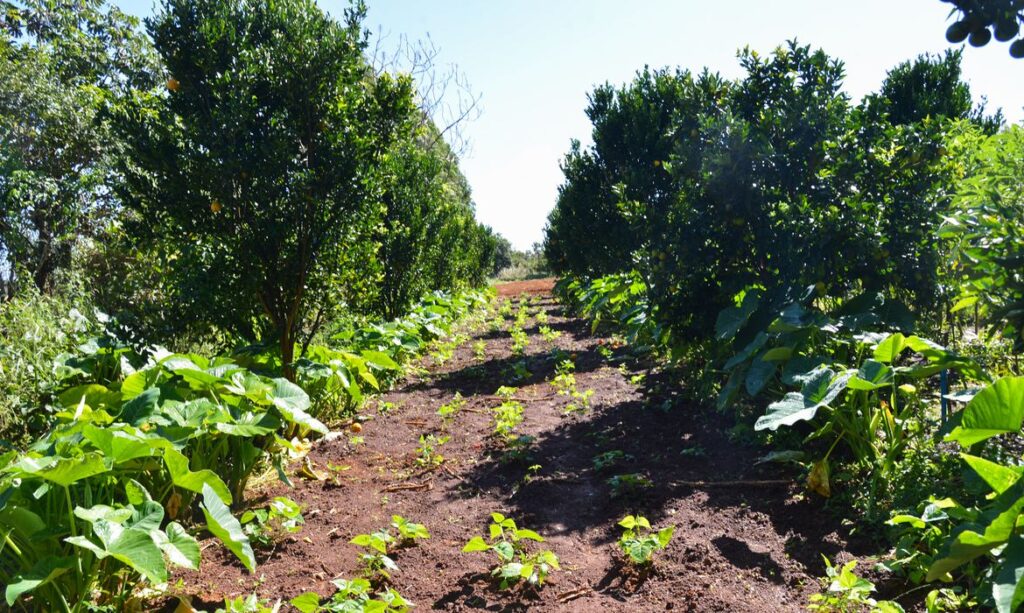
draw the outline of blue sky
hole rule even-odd
[[[510,239],[521,250],[542,239],[545,220],[554,203],[561,177],[558,163],[573,137],[588,142],[589,126],[583,113],[587,93],[596,83],[627,81],[641,67],[679,66],[696,70],[706,66],[728,77],[740,76],[735,51],[745,45],[766,53],[789,38],[819,47],[847,64],[846,91],[856,99],[878,87],[890,67],[923,52],[938,52],[950,47],[943,38],[950,6],[937,0],[738,0],[714,2],[687,0],[369,0],[368,29],[387,33],[392,40],[403,34],[415,39],[430,36],[441,52],[441,61],[458,65],[482,98],[482,115],[465,129],[473,147],[462,167],[473,189],[479,218]],[[983,49],[967,48],[963,69],[976,97],[987,96],[991,107],[1000,107],[1012,122],[1024,120],[1024,60],[1011,60],[1005,44],[991,43]],[[152,0],[121,0],[122,9],[141,16],[151,13]],[[320,0],[321,7],[338,16],[347,4],[344,0]]]

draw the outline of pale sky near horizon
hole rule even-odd
[[[370,0],[366,27],[375,33],[382,30],[393,41],[403,34],[413,39],[431,38],[440,51],[439,61],[458,65],[481,98],[482,116],[464,128],[473,145],[461,166],[472,188],[479,219],[510,239],[521,250],[542,239],[546,216],[554,204],[561,178],[559,163],[573,137],[588,143],[590,127],[584,114],[587,93],[599,82],[624,83],[645,65],[682,67],[697,71],[706,66],[730,78],[741,76],[735,52],[745,45],[764,53],[792,38],[820,48],[846,64],[846,90],[855,100],[878,87],[890,67],[924,52],[936,53],[952,47],[944,39],[950,5],[934,0],[738,0],[712,3],[699,0]],[[965,48],[963,70],[976,99],[986,95],[991,109],[1001,107],[1010,122],[1024,121],[1024,60],[1010,59],[1006,44],[992,42],[983,49]],[[123,10],[143,17],[152,12],[153,0],[114,0]],[[338,17],[347,5],[346,0],[318,0],[322,7]]]

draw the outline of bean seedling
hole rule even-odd
[[[492,576],[500,579],[500,589],[507,589],[522,580],[529,586],[537,588],[542,587],[551,570],[560,570],[558,558],[552,551],[546,550],[530,553],[525,546],[527,542],[544,542],[544,537],[531,530],[518,528],[514,520],[499,513],[491,513],[492,522],[489,526],[489,542],[480,536],[473,537],[463,548],[463,552],[495,552],[498,562],[491,572]]]
[[[627,515],[617,524],[623,528],[623,533],[618,542],[620,547],[626,555],[630,562],[639,566],[646,566],[652,563],[654,552],[666,548],[674,533],[675,526],[669,526],[654,533],[647,518],[637,515]]]

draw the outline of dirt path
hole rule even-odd
[[[433,537],[394,555],[401,570],[393,574],[393,586],[421,610],[657,611],[667,609],[709,611],[802,611],[822,569],[821,554],[845,559],[845,541],[818,501],[802,500],[799,489],[787,484],[699,484],[779,479],[779,470],[753,467],[757,451],[729,440],[724,423],[677,400],[654,380],[600,354],[610,340],[591,335],[585,323],[566,317],[541,284],[538,305],[549,314],[549,326],[563,334],[550,343],[541,337],[535,319],[528,324],[527,379],[517,384],[526,416],[518,431],[537,438],[528,460],[502,463],[488,436],[493,426],[489,410],[500,402],[490,395],[508,382],[515,362],[506,320],[501,330],[466,331],[469,337],[443,366],[425,358],[429,374],[411,379],[382,398],[379,407],[391,407],[364,424],[361,444],[352,445],[351,434],[317,443],[309,455],[315,467],[326,472],[326,465],[347,466],[338,484],[297,478],[294,490],[270,485],[264,495],[288,495],[305,506],[306,527],[297,535],[261,557],[256,574],[249,575],[218,546],[205,550],[201,573],[184,575],[185,589],[209,604],[229,595],[255,591],[267,598],[288,598],[310,589],[329,596],[332,578],[357,576],[359,548],[349,543],[351,537],[387,526],[393,513],[427,525]],[[480,553],[460,553],[467,539],[486,532],[490,512],[504,513],[547,537],[547,545],[560,556],[563,568],[538,595],[512,597],[495,591],[484,574],[493,560]],[[656,572],[645,580],[625,579],[619,561],[617,520],[630,511],[647,516],[655,526],[678,525],[670,546],[656,556]],[[553,346],[575,357],[577,390],[593,390],[591,411],[565,415],[566,400],[549,383],[554,374]],[[415,464],[417,441],[422,434],[451,437],[438,451],[445,459],[440,469],[427,472]],[[643,474],[654,486],[615,498],[608,481],[614,474]],[[445,432],[436,410],[458,393],[468,402]],[[595,455],[620,450],[625,458],[611,469],[596,470]],[[473,344],[480,340],[487,342],[483,358],[476,357]],[[501,294],[515,294],[519,289],[506,287]]]

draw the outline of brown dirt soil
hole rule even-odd
[[[545,295],[550,294],[555,282],[555,278],[545,278],[541,279],[535,279],[498,284],[496,287],[499,297],[516,297],[523,294],[540,295]]]
[[[582,320],[564,317],[549,293],[550,279],[498,286],[500,296],[539,291],[539,304],[550,316],[549,326],[563,334],[552,343],[543,340],[531,318],[526,356],[530,377],[517,384],[526,415],[519,432],[537,437],[532,454],[526,461],[503,462],[490,434],[495,389],[509,382],[514,358],[506,320],[500,331],[466,330],[468,338],[443,366],[425,357],[426,374],[412,377],[377,401],[394,404],[384,414],[365,408],[364,443],[353,446],[350,432],[317,442],[307,457],[320,472],[329,464],[347,466],[338,484],[295,477],[292,490],[276,482],[249,496],[254,507],[274,495],[286,495],[303,504],[306,526],[270,552],[259,552],[256,574],[248,574],[223,547],[205,540],[201,571],[179,575],[195,606],[214,608],[224,597],[255,592],[268,599],[286,599],[312,589],[326,597],[334,591],[330,579],[357,576],[359,548],[349,543],[352,536],[388,526],[394,513],[427,525],[432,537],[393,555],[401,570],[392,574],[392,585],[421,610],[557,611],[802,611],[824,569],[820,555],[849,560],[848,542],[835,519],[772,468],[753,466],[759,451],[728,439],[728,424],[710,412],[686,405],[652,371],[640,386],[629,379],[640,370],[618,370],[624,349],[609,361],[598,350],[611,341],[591,334]],[[472,535],[485,535],[490,512],[501,512],[543,535],[563,566],[538,593],[500,593],[489,580],[490,555],[460,552]],[[654,571],[644,578],[623,568],[617,544],[619,518],[634,512],[648,517],[656,528],[672,524],[678,527],[668,549],[656,554]],[[593,389],[590,411],[565,415],[566,400],[549,383],[554,373],[553,345],[575,357],[578,390]],[[425,471],[414,464],[419,436],[449,434],[441,469]],[[653,482],[653,488],[615,498],[607,480],[615,474],[640,473]],[[459,392],[468,402],[446,431],[435,411]],[[624,451],[626,460],[611,469],[595,470],[594,456],[613,450]],[[472,345],[477,340],[486,341],[486,357],[477,360]],[[531,465],[539,466],[535,477],[527,478]]]

